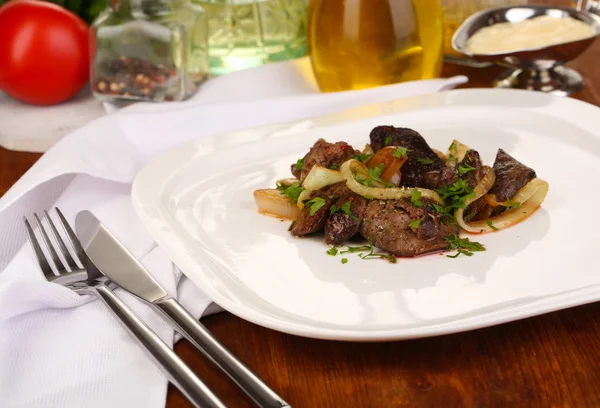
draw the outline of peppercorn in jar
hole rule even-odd
[[[116,101],[175,101],[184,100],[191,96],[206,79],[208,71],[208,55],[207,22],[202,7],[191,4],[189,0],[111,0],[109,5],[93,23],[90,30],[91,36],[91,81],[94,95],[101,100]]]

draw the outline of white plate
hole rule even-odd
[[[460,90],[407,99],[352,111],[357,120],[348,120],[349,114],[273,127],[250,130],[204,139],[155,158],[138,176],[132,189],[135,208],[157,242],[164,248],[181,270],[219,305],[242,318],[276,330],[316,338],[365,341],[401,339],[444,334],[492,325],[594,301],[600,299],[600,273],[596,267],[600,219],[593,210],[600,199],[598,177],[600,166],[600,108],[571,99],[556,98],[540,93],[511,90]],[[273,187],[277,179],[289,177],[289,168],[319,137],[331,141],[345,140],[356,146],[364,146],[373,127],[383,124],[416,128],[434,148],[445,149],[454,137],[479,151],[485,163],[491,164],[499,147],[534,169],[551,187],[543,207],[526,221],[508,230],[476,237],[488,250],[470,257],[449,258],[439,255],[399,260],[397,265],[378,260],[363,260],[350,253],[348,264],[340,264],[341,256],[328,256],[323,238],[294,239],[287,231],[289,223],[257,214],[252,192],[256,189]]]

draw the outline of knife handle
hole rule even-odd
[[[151,304],[161,312],[176,326],[183,336],[193,344],[207,357],[220,368],[262,408],[281,408],[292,407],[271,389],[214,337],[210,331],[196,319],[175,299],[169,297]]]
[[[224,408],[226,407],[195,374],[159,336],[151,329],[123,302],[104,284],[93,286],[93,292],[114,314],[128,331],[133,335],[158,365],[173,384],[192,402],[195,407]]]

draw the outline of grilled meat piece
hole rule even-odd
[[[408,158],[401,168],[402,174],[402,180],[401,185],[407,187],[420,187],[424,188],[435,189],[447,184],[451,183],[454,177],[453,170],[446,165],[429,146],[423,137],[417,132],[411,129],[405,128],[396,128],[392,126],[378,126],[373,129],[370,134],[370,143],[375,152],[386,146],[400,146],[410,150],[407,153]],[[423,164],[423,160],[431,161],[431,164]]]
[[[355,195],[347,186],[346,181],[341,182],[327,186],[313,193],[313,196],[317,196],[325,198],[332,196],[336,200],[341,197]]]
[[[512,198],[530,181],[536,177],[536,172],[515,159],[502,149],[499,149],[493,166],[496,174],[496,179],[494,185],[488,193],[496,195],[497,201],[502,202]],[[494,209],[493,216],[505,211],[505,207],[498,207]]]
[[[467,171],[466,173],[460,174],[459,170],[459,177],[467,181],[471,188],[475,188],[480,181],[483,177],[483,165],[480,156],[478,152],[470,148],[465,155],[462,161],[458,164],[457,169],[466,169],[473,168],[474,170]]]
[[[466,180],[471,188],[475,188],[484,176],[483,165],[479,154],[477,151],[470,149],[465,155],[463,159],[456,168],[468,169],[471,168],[475,169],[462,174],[458,170],[458,177]],[[465,216],[469,219],[477,220],[476,215],[486,206],[486,203],[482,196],[479,199],[469,205],[465,212]]]
[[[325,205],[318,210],[312,215],[310,215],[311,210],[311,206],[305,206],[300,213],[297,219],[292,225],[290,229],[291,234],[295,236],[305,236],[322,230],[329,215],[330,208],[336,200],[333,198],[324,198],[326,201]]]
[[[448,243],[443,238],[458,232],[458,225],[446,225],[441,220],[441,215],[428,208],[427,200],[423,200],[424,205],[418,208],[413,206],[407,198],[398,200],[376,200],[368,203],[360,229],[360,233],[367,239],[372,241],[375,246],[396,256],[411,257],[431,252],[443,250],[448,248]],[[418,219],[422,220],[416,229],[410,226],[411,222]]]
[[[329,216],[331,207],[340,197],[347,196],[354,194],[347,186],[345,182],[340,182],[323,188],[311,194],[310,199],[317,197],[325,199],[326,201],[325,205],[318,210],[314,215],[310,216],[311,207],[307,206],[304,207],[296,220],[290,228],[291,235],[300,236],[308,235],[322,230]]]
[[[356,195],[340,197],[335,204],[337,211],[330,215],[325,225],[325,237],[327,244],[334,245],[341,245],[347,240],[351,238],[358,233],[367,205],[367,201],[363,197]],[[345,204],[347,206],[350,202],[349,215],[343,209]]]
[[[410,149],[414,152],[421,153],[428,149],[435,155],[422,137],[417,131],[407,128],[397,128],[393,126],[378,126],[373,128],[370,134],[370,142],[371,146],[375,152],[387,146],[402,146]],[[429,157],[433,158],[433,156],[424,156]],[[386,145],[386,138],[388,142]]]
[[[298,170],[296,164],[291,165],[292,174],[297,178],[304,180],[314,165],[318,164],[326,168],[330,168],[333,166],[339,166],[344,162],[349,160],[353,155],[361,153],[345,142],[329,143],[322,139],[319,139],[305,156],[301,170]]]

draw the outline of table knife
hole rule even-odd
[[[104,275],[119,286],[146,302],[165,316],[174,325],[176,329],[228,375],[243,390],[261,407],[270,408],[278,408],[291,407],[272,390],[215,338],[209,330],[197,320],[175,299],[168,294],[144,267],[90,211],[81,211],[76,218],[76,230],[85,251],[90,259]]]

